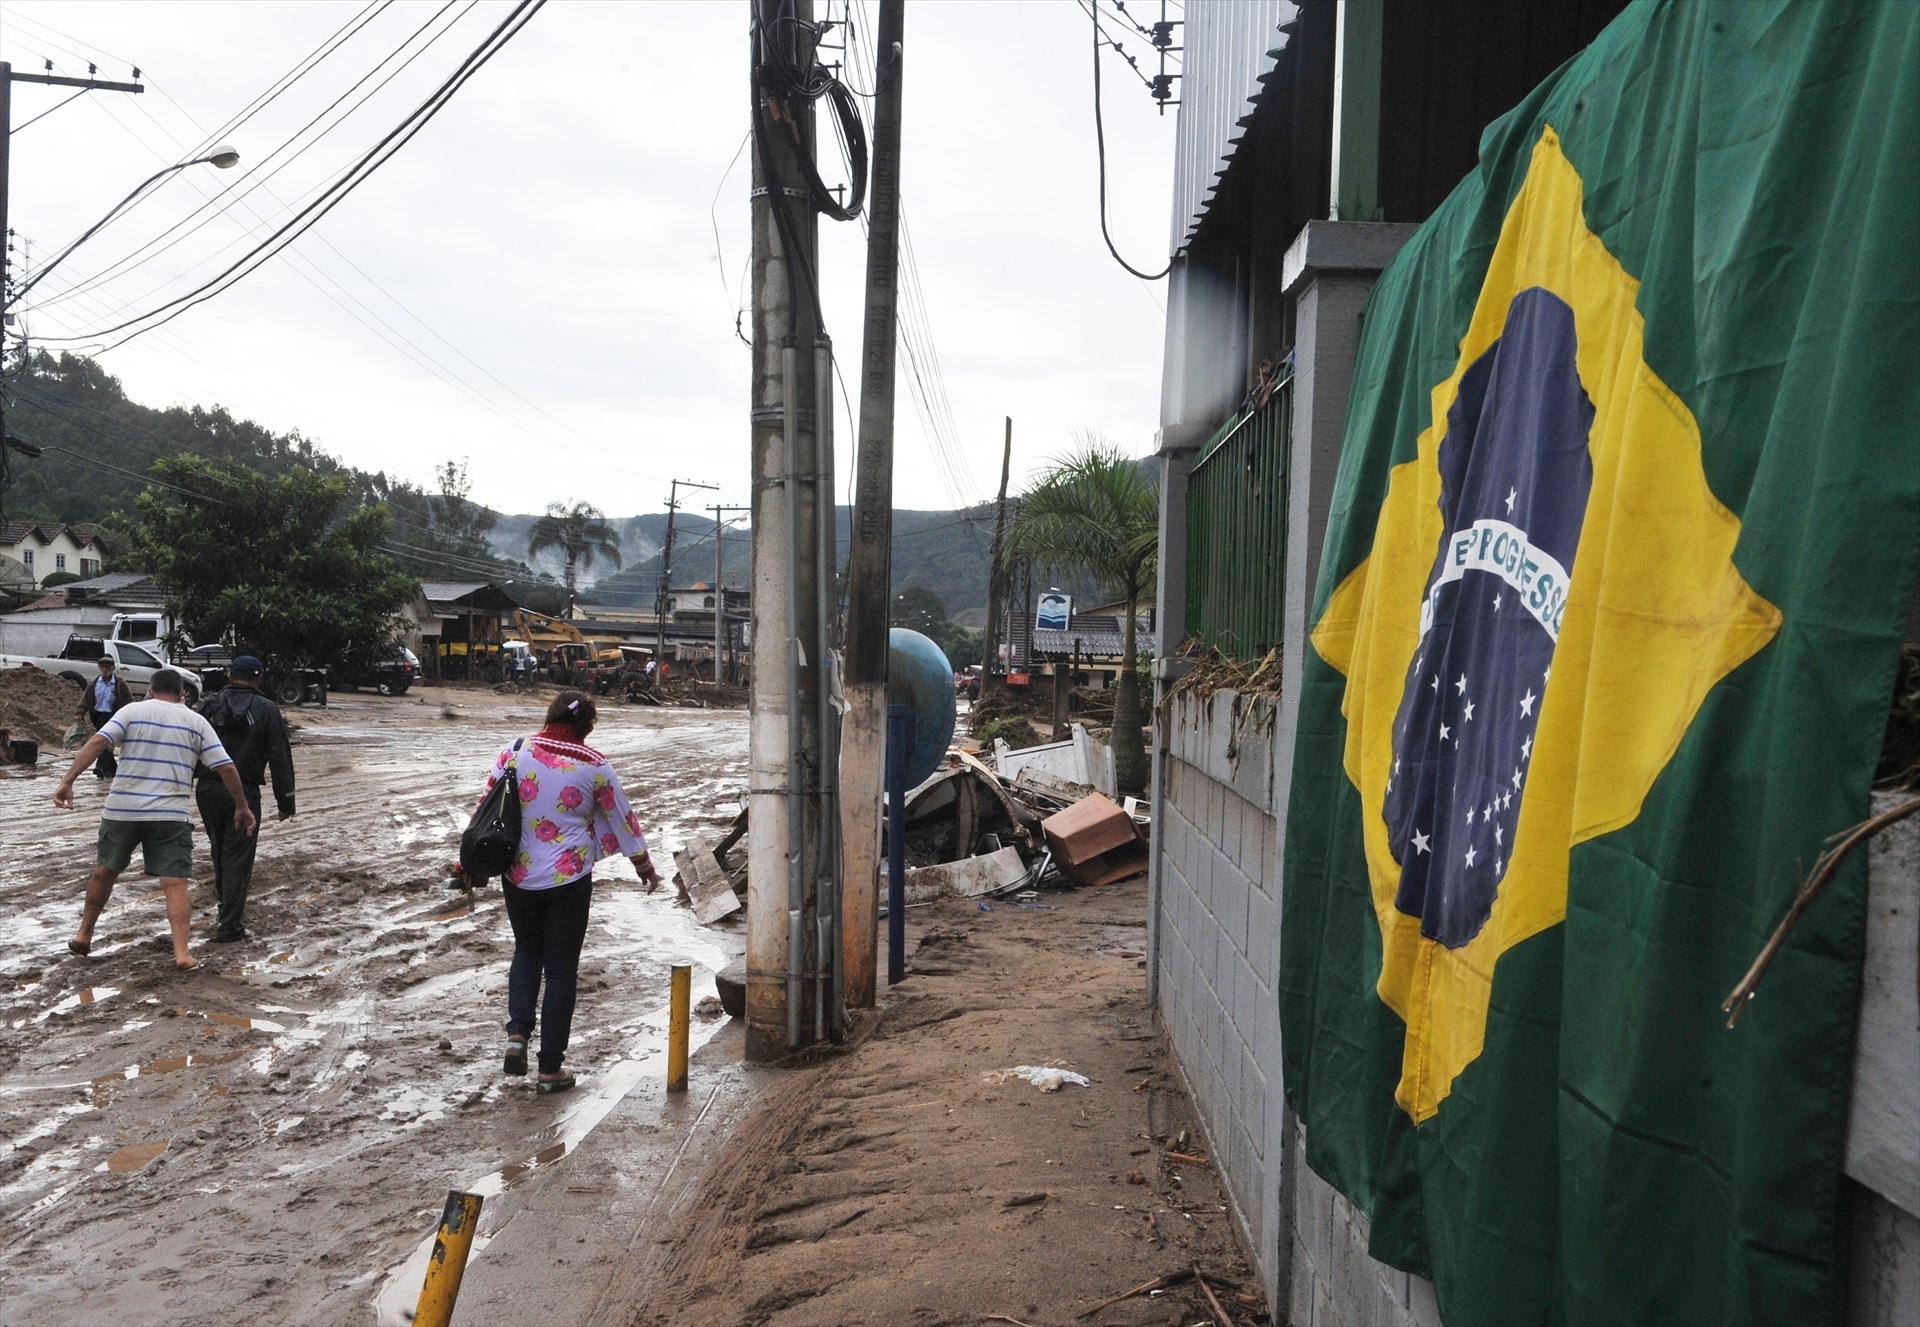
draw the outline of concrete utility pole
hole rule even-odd
[[[881,0],[878,25],[877,69],[855,500],[850,522],[846,648],[846,700],[840,767],[844,884],[843,958],[845,999],[850,1007],[872,1007],[876,996],[877,896],[881,862],[879,851],[886,754],[896,330],[904,0]]]
[[[656,649],[654,658],[657,665],[664,662],[666,647],[666,627],[671,591],[671,563],[677,507],[677,488],[683,485],[695,489],[715,490],[719,486],[674,478],[670,483],[670,496],[668,506],[668,521],[663,544],[661,569],[656,598]]]
[[[1002,623],[1002,600],[1004,596],[1004,580],[1003,561],[1011,451],[1012,419],[1006,417],[1002,473],[998,496],[996,520],[990,569],[988,614],[983,645],[983,672],[981,692],[983,697],[1004,687],[1004,673],[996,675]]]
[[[750,512],[752,508],[716,505],[710,508],[714,514],[715,572],[714,580],[715,598],[714,665],[713,677],[716,685],[724,681],[723,664],[725,648],[730,636],[726,621],[723,536],[726,514],[730,512]]]
[[[832,778],[823,754],[832,744],[822,717],[828,714],[818,522],[834,520],[830,480],[823,482],[819,443],[832,400],[820,398],[827,352],[817,304],[817,218],[801,153],[810,161],[815,145],[813,103],[790,89],[814,66],[814,0],[752,0],[752,231],[753,339],[752,414],[753,668],[751,689],[747,1057],[759,1061],[777,1059],[839,1026],[826,982],[831,969],[838,835],[821,814]]]

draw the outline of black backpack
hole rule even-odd
[[[469,885],[478,886],[495,876],[506,877],[519,850],[521,831],[521,806],[517,790],[517,756],[522,743],[514,743],[515,759],[511,759],[503,773],[474,812],[462,836],[460,848],[460,864]]]

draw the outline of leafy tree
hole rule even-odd
[[[470,500],[471,485],[466,461],[447,460],[435,469],[440,491],[426,500],[426,509],[433,533],[448,551],[465,558],[492,560],[489,536],[498,519],[497,513]]]
[[[983,656],[984,632],[953,624],[949,638],[941,644],[954,670],[959,671],[982,662]]]
[[[565,557],[564,585],[570,617],[577,584],[577,567],[590,568],[599,557],[605,556],[617,570],[622,562],[618,535],[598,508],[584,502],[550,503],[546,513],[534,523],[528,534],[527,552],[530,558],[548,550],[561,551]]]
[[[168,609],[190,636],[203,642],[229,638],[283,666],[327,666],[339,663],[349,651],[369,652],[391,646],[394,614],[418,592],[418,581],[400,571],[380,548],[390,522],[384,505],[358,506],[350,500],[351,479],[343,474],[290,473],[272,477],[230,462],[186,455],[160,460],[151,469],[157,484],[138,496],[129,561],[154,575],[169,589]]]
[[[925,635],[944,647],[944,639],[951,627],[949,612],[937,593],[923,586],[913,585],[898,593],[895,598],[890,616],[890,626],[910,629]]]
[[[1082,438],[1078,452],[1053,462],[1022,497],[1009,531],[1010,552],[1030,558],[1038,565],[1093,577],[1118,591],[1125,602],[1123,655],[1116,686],[1113,743],[1117,783],[1126,792],[1143,790],[1148,775],[1137,659],[1136,622],[1139,600],[1150,586],[1157,562],[1158,506],[1157,493],[1135,460],[1090,435]]]

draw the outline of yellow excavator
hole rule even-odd
[[[525,609],[516,609],[514,618],[523,638],[541,664],[545,665],[554,680],[584,687],[600,670],[618,670],[624,662],[619,638],[586,635],[569,622]]]

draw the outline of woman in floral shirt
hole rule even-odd
[[[534,737],[508,745],[496,759],[487,788],[512,771],[521,805],[521,849],[502,887],[516,945],[509,972],[505,1073],[524,1076],[543,973],[546,987],[539,1011],[538,1088],[543,1092],[563,1092],[575,1085],[574,1076],[562,1070],[576,998],[577,968],[587,924],[594,863],[617,853],[629,856],[649,893],[660,883],[640,828],[614,769],[600,753],[583,744],[597,719],[594,701],[577,691],[563,691],[550,704],[545,725]]]

